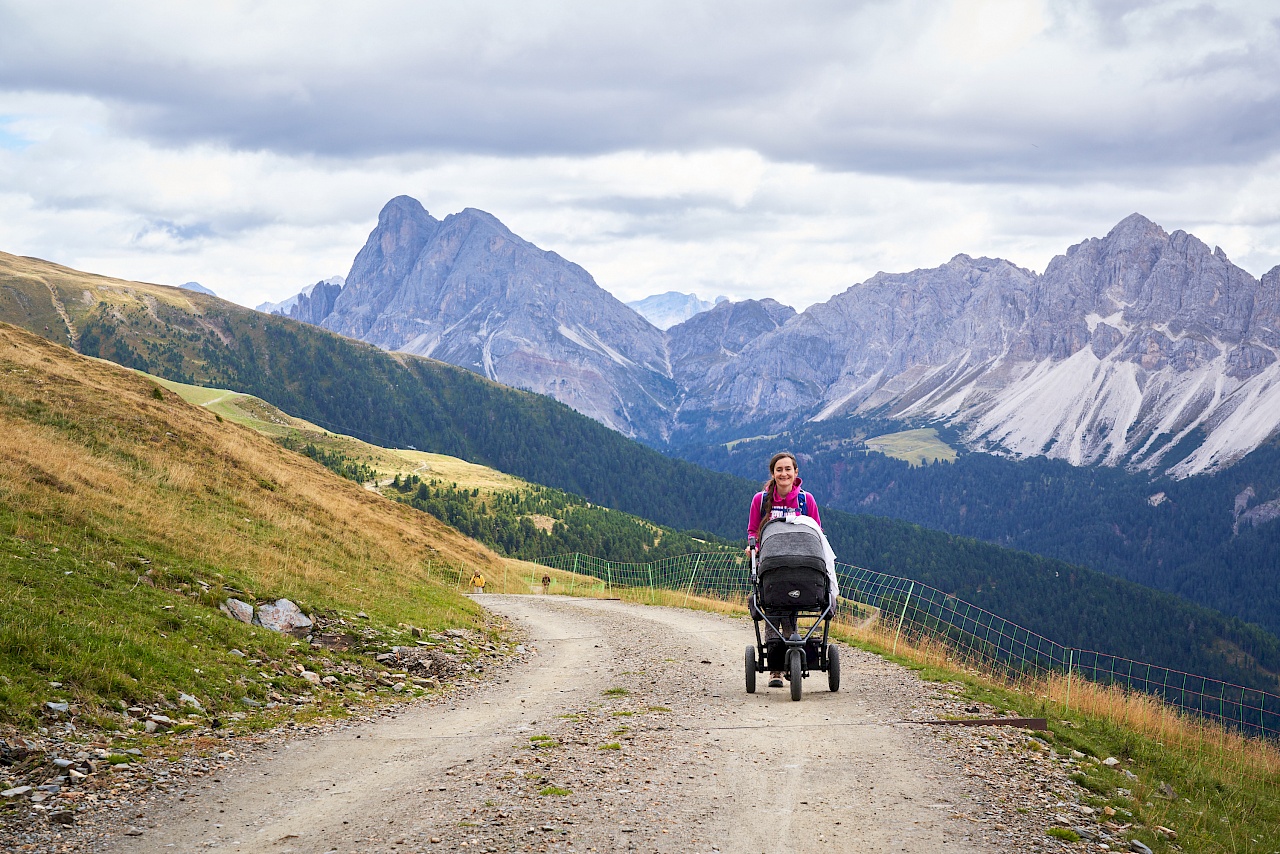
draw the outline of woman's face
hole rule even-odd
[[[791,491],[798,473],[797,465],[790,457],[783,457],[776,462],[771,473],[776,485],[776,490],[779,495],[784,495]]]

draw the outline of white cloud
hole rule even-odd
[[[999,255],[1032,268],[1135,211],[1216,244],[1256,275],[1279,262],[1280,41],[1269,3],[974,0],[802,4],[658,2],[631,6],[562,3],[135,3],[9,2],[0,7],[0,247],[122,277],[177,283],[194,279],[245,305],[284,297],[316,279],[345,272],[387,198],[410,193],[438,217],[471,205],[492,212],[522,236],[581,264],[624,300],[672,289],[782,299],[802,308],[875,273],[938,265],[956,253]]]

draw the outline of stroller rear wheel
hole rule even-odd
[[[835,692],[839,690],[840,684],[840,662],[838,650],[833,644],[828,644],[827,649],[827,673],[830,692]]]
[[[804,650],[794,648],[788,651],[788,659],[790,682],[790,693],[792,701],[800,701],[802,694],[802,686],[804,659]]]
[[[745,675],[746,693],[753,694],[756,690],[757,662],[756,650],[755,646],[747,646],[745,652]]]

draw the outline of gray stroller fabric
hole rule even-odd
[[[769,571],[782,568],[805,569],[814,569],[826,575],[827,569],[824,545],[821,534],[813,528],[789,524],[768,523],[761,530],[758,557],[758,571],[762,576]]]

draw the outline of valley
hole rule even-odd
[[[735,786],[713,816],[683,791],[689,773],[727,779],[739,775],[753,730],[722,729],[739,709],[741,620],[717,644],[713,627],[677,612],[657,635],[616,622],[598,632],[589,655],[596,656],[606,634],[627,650],[664,650],[661,671],[649,673],[655,658],[622,651],[592,679],[574,681],[585,699],[595,684],[601,706],[572,700],[554,721],[503,712],[468,715],[430,714],[368,729],[373,749],[343,747],[371,726],[357,721],[414,695],[448,704],[484,671],[539,685],[568,679],[564,669],[527,670],[510,629],[457,593],[472,568],[482,568],[504,590],[544,570],[514,564],[419,511],[388,500],[278,444],[291,436],[322,443],[326,466],[367,468],[378,483],[433,464],[503,495],[512,481],[473,464],[379,448],[325,431],[240,392],[163,385],[10,326],[0,327],[0,416],[5,420],[3,545],[0,563],[6,581],[0,680],[6,746],[15,731],[46,730],[21,749],[52,757],[98,743],[106,756],[140,756],[116,773],[75,762],[95,800],[65,814],[128,851],[188,839],[232,841],[229,815],[287,847],[317,827],[306,815],[334,812],[322,786],[284,796],[258,769],[282,731],[348,718],[326,742],[290,751],[303,774],[309,762],[346,761],[352,785],[341,791],[358,806],[416,768],[449,770],[512,795],[481,800],[419,788],[405,793],[431,815],[454,816],[450,824],[382,825],[378,806],[362,809],[332,836],[342,840],[455,839],[508,839],[527,832],[526,818],[591,841],[666,828],[712,840],[752,825],[727,807],[753,803]],[[894,716],[1000,710],[1022,700],[960,701],[851,650],[852,703],[837,709],[809,705],[824,718],[844,716],[868,738],[797,756],[799,768],[829,769],[831,761],[900,783],[899,796],[869,789],[851,801],[833,791],[792,807],[820,816],[900,816],[860,827],[868,845],[933,846],[938,838],[999,850],[1010,839],[1038,840],[1070,802],[1042,779],[1068,779],[1067,748],[1023,793],[1027,803],[1014,811],[1002,783],[1031,756],[1022,737],[1004,743],[1009,757],[991,758],[981,784],[960,772],[974,761],[943,740],[908,748]],[[977,572],[975,595],[1015,614],[1029,600],[1008,593],[1030,583],[1044,623],[1082,592],[1107,608],[1073,600],[1089,621],[1068,621],[1086,637],[1150,643],[1169,636],[1160,609],[1173,604],[1134,587],[1107,594],[1105,576],[1082,585],[1083,569],[1049,593],[1054,564],[976,543],[835,512],[828,526],[855,525],[850,540],[906,571],[968,589],[964,574]],[[1270,639],[1195,610],[1196,633],[1181,640],[1183,660],[1248,680],[1262,677]],[[295,599],[317,620],[312,643],[244,625],[217,611],[233,596]],[[498,737],[459,769],[441,754],[413,749],[416,765],[377,745],[420,745],[421,725],[451,727],[463,720],[489,721]],[[418,684],[391,669],[423,638],[456,639],[457,669]],[[712,656],[684,671],[708,697],[681,726],[623,724],[690,697],[680,664],[693,652]],[[554,760],[523,768],[530,734],[564,742],[598,762]],[[557,633],[572,625],[572,611],[559,613],[549,634],[526,607],[507,613],[498,599],[496,613],[530,621],[528,630],[555,663]],[[22,823],[45,812],[5,813],[12,838],[76,838],[56,823]],[[177,773],[157,749],[195,752],[199,774]],[[591,822],[554,800],[590,794]],[[1122,601],[1155,619],[1148,628],[1114,611]],[[656,765],[644,758],[691,748],[686,762]],[[916,811],[920,799],[947,805],[946,820]],[[138,712],[173,729],[158,738],[147,733]],[[616,738],[619,752],[599,752],[596,735]],[[656,795],[632,798],[640,772]],[[976,835],[973,826],[992,814],[1001,826]],[[764,783],[759,796],[778,798],[780,780]],[[659,813],[675,819],[638,827],[638,818]],[[651,606],[641,609],[645,623],[668,620]],[[769,729],[791,700],[757,722]],[[908,764],[880,765],[886,755],[909,757]],[[459,728],[460,739],[481,744],[473,729]],[[494,683],[506,703],[523,698]],[[632,696],[642,709],[607,699]],[[958,742],[970,752],[986,738]],[[666,773],[678,784],[654,787]],[[594,819],[617,814],[618,826]],[[705,666],[725,673],[709,680]]]
[[[260,314],[201,294],[160,286],[120,282],[24,258],[0,266],[0,294],[22,292],[24,300],[0,301],[0,314],[15,317],[58,292],[85,352],[177,381],[246,392],[328,431],[350,435],[384,447],[406,447],[461,458],[705,540],[707,534],[733,541],[743,536],[743,512],[757,486],[750,481],[671,458],[628,439],[546,397],[499,386],[461,368],[406,354],[390,353],[287,318]],[[880,517],[839,513],[823,496],[823,523],[840,560],[911,577],[952,593],[1065,645],[1100,649],[1130,658],[1218,676],[1237,683],[1271,685],[1280,655],[1275,636],[1239,621],[1073,564],[1017,552]],[[1244,654],[1213,652],[1220,637]],[[455,523],[470,516],[469,508],[453,503]],[[691,322],[732,307],[725,302]]]

